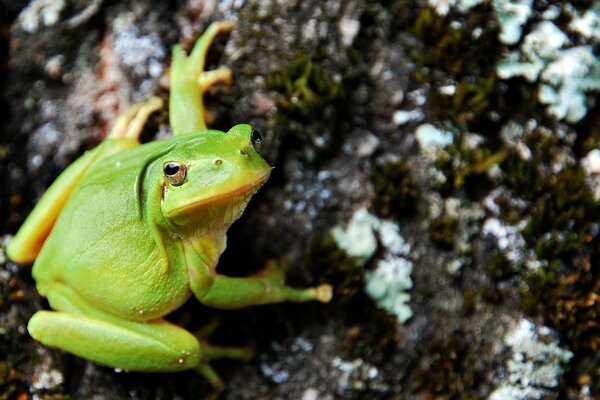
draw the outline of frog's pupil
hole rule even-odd
[[[260,133],[258,131],[254,130],[253,129],[252,134],[251,140],[254,148],[257,152],[260,152],[262,143],[262,137]]]
[[[170,176],[174,175],[178,172],[180,168],[178,164],[174,163],[169,163],[165,165],[164,170],[165,174]]]
[[[253,143],[261,144],[260,143],[262,142],[262,136],[257,130],[253,130],[252,133],[252,137],[251,139]]]

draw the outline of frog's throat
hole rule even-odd
[[[247,184],[238,187],[230,191],[202,199],[189,202],[168,211],[164,216],[168,219],[177,219],[188,216],[192,216],[205,209],[208,209],[215,205],[220,206],[227,207],[237,203],[241,200],[242,206],[241,213],[252,196],[262,187],[269,177],[271,170],[269,169],[265,174]]]

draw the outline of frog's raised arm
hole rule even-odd
[[[230,69],[223,67],[209,71],[204,71],[206,55],[212,41],[218,33],[231,30],[236,24],[232,21],[214,22],[198,40],[190,54],[186,55],[180,44],[174,47],[170,75],[171,93],[169,103],[169,113],[170,123],[175,135],[206,130],[207,128],[205,119],[202,94],[210,87],[219,81],[230,83],[232,79],[232,73]]]

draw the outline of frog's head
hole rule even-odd
[[[272,169],[259,153],[262,138],[247,124],[233,126],[228,132],[210,131],[190,135],[191,139],[182,141],[161,158],[162,164],[162,193],[161,212],[176,233],[184,237],[201,234],[211,230],[223,230],[240,217],[252,195],[256,193],[268,178]]]

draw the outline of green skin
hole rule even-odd
[[[46,345],[58,348],[103,365],[131,371],[168,372],[195,369],[217,388],[223,387],[220,379],[207,363],[214,358],[248,358],[249,349],[214,347],[204,343],[183,328],[165,321],[163,317],[179,307],[192,295],[206,306],[228,309],[286,301],[330,301],[332,288],[328,285],[298,290],[285,285],[282,271],[273,265],[259,276],[238,278],[223,276],[216,272],[217,261],[226,247],[226,230],[242,213],[251,197],[269,177],[271,168],[257,152],[251,126],[238,124],[226,132],[205,129],[202,92],[216,82],[230,79],[232,73],[226,68],[203,72],[206,53],[215,34],[233,27],[228,21],[211,25],[188,56],[178,46],[174,50],[171,71],[170,122],[175,134],[172,138],[140,145],[138,138],[148,115],[163,105],[157,97],[134,106],[117,120],[110,134],[99,146],[83,155],[61,174],[44,195],[9,245],[6,253],[17,263],[35,262],[32,273],[40,293],[47,298],[53,311],[39,311],[29,320],[28,329],[32,337]],[[173,176],[164,167],[170,162],[185,166],[185,174]]]

